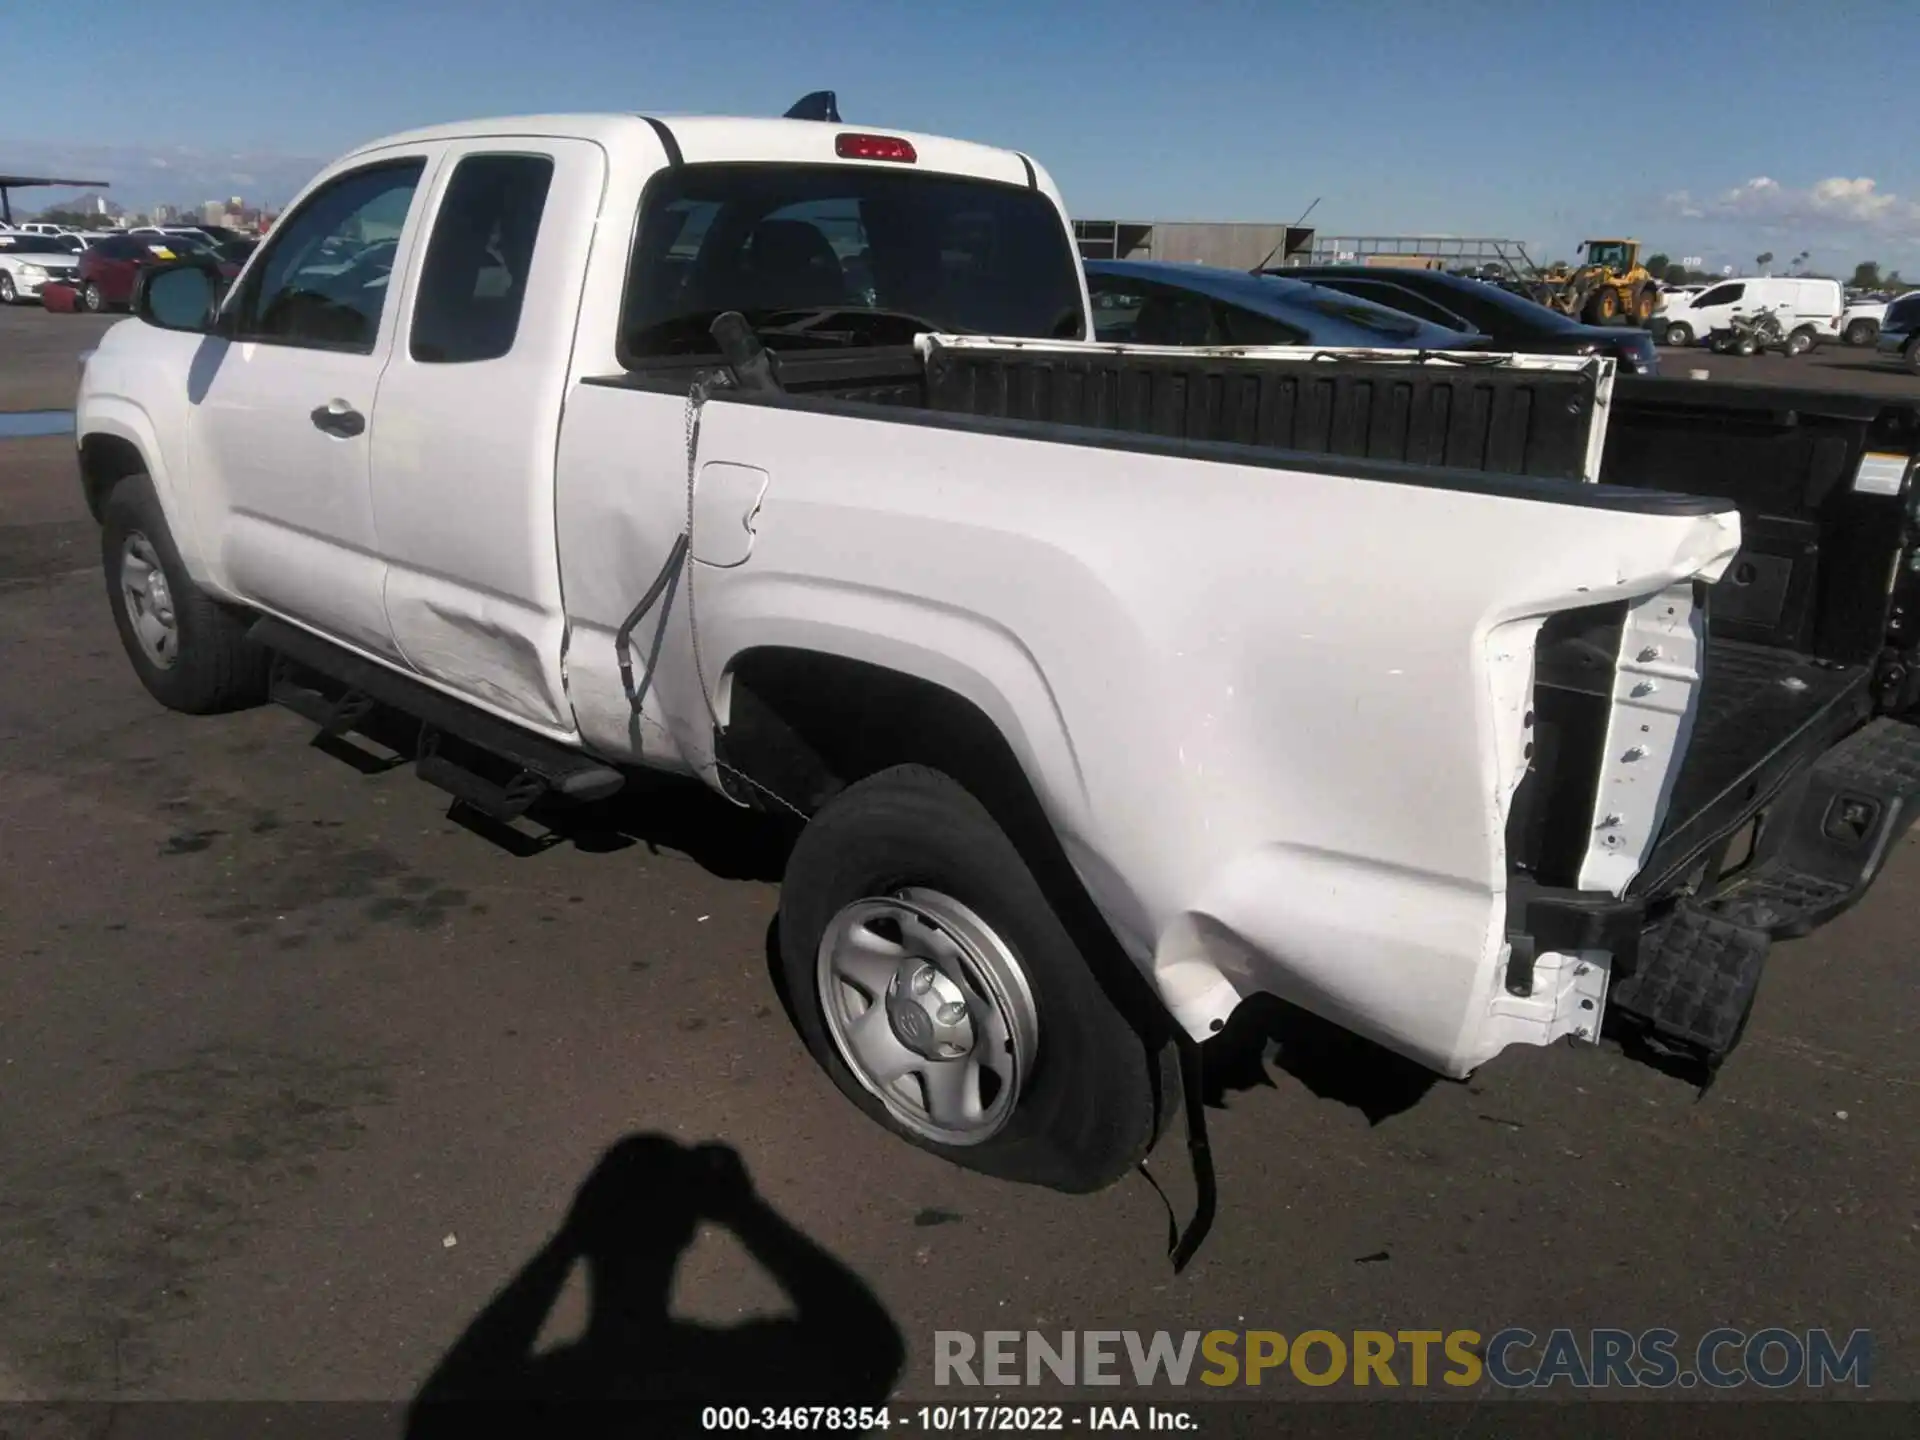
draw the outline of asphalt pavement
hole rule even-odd
[[[67,439],[0,440],[0,1324],[0,1398],[407,1399],[524,1266],[569,1275],[538,1334],[578,1334],[589,1306],[578,1268],[550,1246],[599,1156],[625,1137],[653,1134],[734,1147],[768,1208],[863,1280],[905,1343],[898,1395],[932,1399],[935,1330],[1474,1329],[1792,1327],[1874,1332],[1873,1394],[1920,1399],[1920,1041],[1912,1006],[1920,860],[1908,843],[1863,905],[1811,939],[1778,947],[1746,1041],[1707,1091],[1602,1046],[1509,1051],[1467,1083],[1444,1082],[1295,1014],[1250,1015],[1214,1048],[1210,1128],[1221,1198],[1213,1234],[1185,1274],[1171,1273],[1168,1205],[1145,1176],[1078,1199],[981,1180],[896,1142],[848,1106],[802,1051],[768,976],[781,838],[699,789],[648,784],[595,824],[539,850],[478,834],[406,768],[314,742],[310,725],[278,709],[203,720],[163,712],[137,685],[114,635]],[[788,1308],[733,1194],[683,1256],[670,1296],[677,1314],[722,1325]],[[101,323],[24,310],[0,313],[0,410],[70,405],[72,359]],[[1856,352],[1798,361],[1701,361],[1920,392],[1920,379],[1851,370]],[[677,1241],[637,1188],[610,1227],[618,1245],[670,1259]],[[1148,1166],[1184,1219],[1194,1192],[1177,1128]],[[1492,1414],[1462,1410],[1460,1434],[1498,1433]],[[1306,1389],[1272,1379],[1251,1398],[1298,1399]],[[883,1337],[847,1329],[844,1348],[884,1352]]]

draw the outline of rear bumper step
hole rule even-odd
[[[1771,941],[1766,932],[1727,921],[1689,902],[1683,902],[1658,924],[1643,932],[1631,972],[1613,981],[1608,995],[1611,1006],[1639,1024],[1662,1047],[1717,1065],[1736,1045],[1755,997]]]
[[[1773,941],[1807,934],[1856,902],[1874,882],[1889,852],[1920,813],[1920,725],[1881,717],[1854,732],[1785,786],[1765,813],[1750,862],[1709,890],[1681,902],[1640,936],[1637,953],[1611,985],[1608,1002],[1663,1048],[1717,1064],[1738,1042]]]
[[[1751,864],[1728,879],[1702,902],[1723,918],[1783,939],[1807,934],[1855,903],[1877,876],[1887,855],[1920,813],[1920,726],[1887,717],[1870,722],[1831,750],[1784,790],[1762,823]]]
[[[336,736],[354,728],[380,705],[423,722],[416,767],[419,777],[497,819],[515,819],[546,793],[584,801],[600,800],[617,792],[625,782],[621,772],[588,755],[547,740],[279,620],[262,617],[250,630],[250,639],[274,655],[270,698]],[[499,782],[442,750],[443,735],[502,762],[511,777]],[[337,698],[308,682],[302,671],[326,677],[344,688]]]

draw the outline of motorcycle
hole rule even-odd
[[[1792,356],[1803,354],[1811,347],[1811,338],[1803,331],[1787,333],[1775,308],[1764,307],[1732,316],[1727,327],[1714,330],[1708,340],[1713,353],[1750,357],[1763,352],[1775,351]]]

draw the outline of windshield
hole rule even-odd
[[[623,359],[718,353],[705,328],[718,313],[740,310],[753,322],[783,320],[766,342],[776,348],[810,348],[827,344],[908,342],[918,330],[1080,339],[1084,326],[1079,264],[1066,227],[1050,199],[1036,189],[909,170],[829,166],[703,165],[671,170],[649,188],[630,274],[622,330]],[[833,316],[838,326],[794,323],[795,312]]]
[[[1631,249],[1625,242],[1603,241],[1589,241],[1587,247],[1587,263],[1602,266],[1615,271],[1624,271],[1631,268]]]

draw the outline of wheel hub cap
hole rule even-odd
[[[146,658],[159,669],[170,669],[178,659],[178,622],[170,589],[156,551],[147,537],[137,532],[127,535],[121,552],[120,581],[126,617]]]
[[[954,1060],[971,1052],[974,1042],[972,1018],[964,991],[930,963],[910,962],[898,969],[889,985],[886,1000],[888,1018],[896,1038],[908,1049],[928,1060]]]
[[[821,937],[816,977],[824,1017],[834,1048],[861,1086],[878,1098],[898,1124],[926,1138],[950,1145],[976,1145],[998,1133],[1011,1118],[1033,1066],[1038,1042],[1038,1015],[1025,971],[1010,947],[975,913],[943,893],[919,888],[857,900],[837,913]]]

